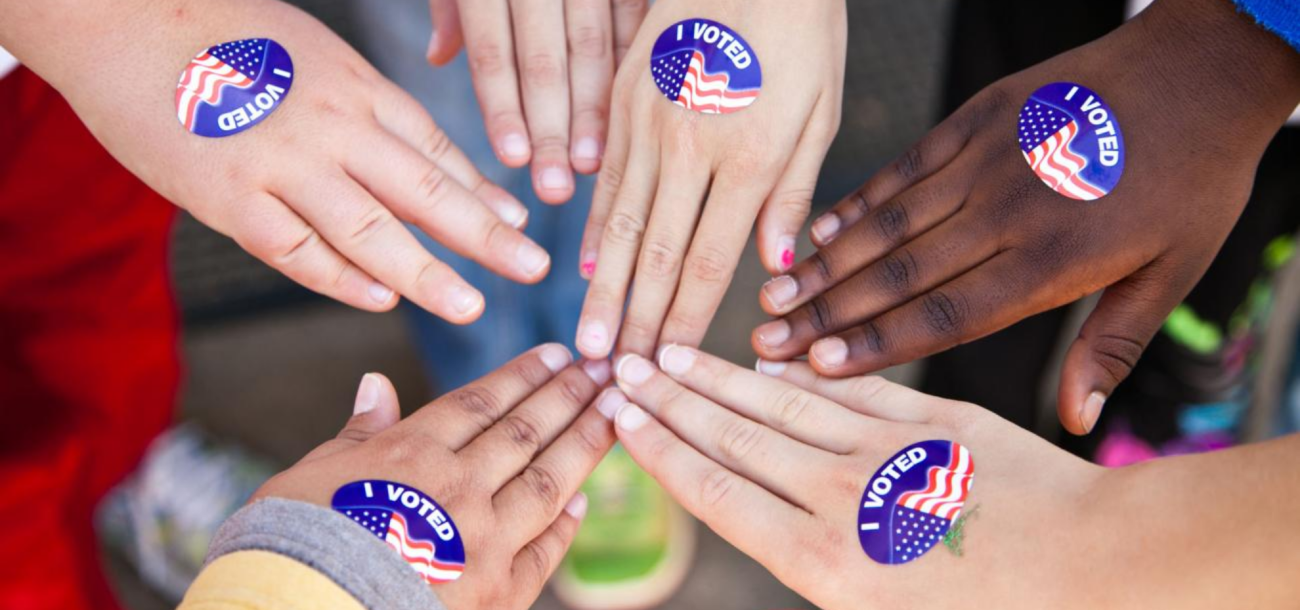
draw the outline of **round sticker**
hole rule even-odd
[[[190,132],[207,137],[224,137],[244,131],[264,120],[281,104],[291,88],[293,77],[293,65],[290,56],[282,46],[270,39],[247,39],[215,45],[197,54],[181,74],[176,91],[177,120]]]
[[[1092,201],[1105,196],[1114,189],[1123,174],[1125,157],[1125,145],[1119,125],[1111,109],[1099,95],[1082,85],[1062,82],[1050,84],[1039,89],[1027,100],[1020,114],[1018,133],[1020,147],[1029,165],[1042,181],[1058,193],[1077,200]]]
[[[739,34],[722,24],[707,19],[691,19],[677,23],[663,32],[654,45],[651,58],[651,72],[656,84],[665,96],[679,106],[705,114],[726,114],[746,108],[757,99],[762,85],[761,67],[755,52]]]
[[[463,543],[451,516],[433,500],[419,490],[397,483],[379,480],[365,480],[347,484],[336,491],[331,502],[333,509],[366,528],[393,549],[428,583],[437,584],[456,580],[463,574],[465,566],[465,553]]]
[[[878,563],[893,565],[907,563],[920,557],[936,545],[942,544],[950,528],[960,515],[973,480],[973,463],[969,451],[959,444],[937,439],[914,444],[897,453],[878,470],[869,481],[862,497],[858,518],[860,544],[867,555]]]

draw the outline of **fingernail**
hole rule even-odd
[[[631,432],[635,431],[642,427],[648,420],[648,415],[639,407],[629,402],[624,405],[618,412],[616,418],[616,423],[618,427],[626,431]]]
[[[525,241],[518,246],[516,260],[519,270],[529,277],[535,277],[543,273],[550,264],[550,258],[548,253],[535,244],[530,242]]]
[[[558,373],[572,362],[572,356],[568,350],[562,346],[552,344],[541,347],[538,352],[538,357],[543,363],[553,374]]]
[[[762,288],[762,290],[768,301],[772,306],[778,309],[783,309],[789,305],[797,296],[798,292],[798,286],[795,280],[791,276],[783,275],[768,281]]]
[[[815,342],[811,350],[811,355],[819,362],[825,366],[832,368],[840,366],[846,361],[848,353],[848,348],[846,343],[841,339],[837,337],[832,337]]]
[[[780,268],[782,272],[788,271],[794,265],[796,242],[793,236],[786,235],[781,237],[777,241],[777,249]]]
[[[376,282],[371,284],[368,289],[368,293],[371,299],[376,303],[383,305],[387,304],[391,300],[394,293],[393,290],[382,284]]]
[[[572,517],[576,519],[582,519],[586,514],[588,506],[588,499],[584,493],[578,491],[569,501],[563,510]]]
[[[837,236],[841,228],[841,221],[836,213],[830,212],[818,218],[813,224],[811,230],[814,237],[823,245],[827,244]]]
[[[791,327],[785,320],[776,320],[764,324],[758,327],[756,332],[759,343],[770,348],[775,348],[779,347],[789,340],[791,333]]]
[[[583,253],[581,257],[580,269],[584,277],[590,279],[593,277],[596,270],[596,255],[592,252],[588,251]]]
[[[620,408],[628,402],[624,394],[616,388],[609,388],[598,397],[596,407],[599,413],[610,421],[614,420]]]
[[[660,368],[674,377],[679,377],[686,374],[692,367],[696,359],[696,355],[693,349],[674,344],[670,344],[661,351],[658,362]]]
[[[572,187],[572,179],[569,171],[556,167],[549,167],[541,170],[539,174],[539,183],[542,188],[548,190],[566,190]]]
[[[629,354],[622,357],[616,365],[616,375],[618,379],[632,386],[637,386],[645,382],[653,375],[654,367],[650,362],[640,356],[633,354]]]
[[[756,363],[755,370],[762,374],[773,377],[778,377],[783,374],[787,367],[787,363],[783,362],[769,361],[759,358]]]
[[[435,28],[430,38],[426,52],[426,59],[432,58],[435,49],[437,45],[438,39],[438,33]]]
[[[578,140],[575,144],[573,150],[573,157],[576,159],[591,160],[595,160],[599,159],[600,153],[598,140],[589,137]]]
[[[517,202],[510,201],[499,207],[498,215],[501,220],[516,229],[520,229],[525,226],[528,218],[528,212],[526,208]]]
[[[591,354],[604,354],[608,349],[609,335],[605,324],[599,321],[592,321],[581,325],[577,341],[580,347],[584,348],[585,352]]]
[[[528,139],[523,135],[516,133],[511,133],[503,137],[501,141],[501,150],[504,156],[516,159],[526,158],[529,154],[530,146]]]
[[[604,385],[610,378],[611,368],[608,359],[602,359],[598,360],[588,360],[582,363],[582,369],[592,381],[598,385]]]
[[[371,411],[378,406],[380,391],[380,382],[377,376],[373,374],[367,373],[363,377],[360,383],[354,404],[353,416],[357,416]]]
[[[1106,395],[1098,391],[1093,391],[1086,399],[1080,413],[1080,421],[1086,433],[1090,433],[1096,424],[1107,399]]]
[[[455,313],[464,316],[472,313],[481,307],[483,302],[482,295],[475,290],[466,286],[454,285],[449,290],[449,301]]]

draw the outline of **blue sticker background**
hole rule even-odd
[[[665,96],[679,106],[707,114],[724,114],[737,111],[749,106],[757,99],[762,85],[762,73],[757,54],[739,34],[722,24],[707,19],[691,19],[677,23],[663,32],[654,45],[651,57],[651,72],[656,84]]]
[[[450,515],[433,500],[421,492],[403,484],[379,480],[365,480],[347,484],[336,491],[331,502],[333,508],[369,530],[391,547],[428,582],[434,584],[449,582],[458,579],[463,573],[465,565],[465,553],[462,539]]]
[[[1124,171],[1125,149],[1122,133],[1112,110],[1099,95],[1087,88],[1073,83],[1061,82],[1042,87],[1029,97],[1022,109],[1018,127],[1019,144],[1030,166],[1043,182],[1058,193],[1077,200],[1091,201],[1108,195],[1117,185]]]
[[[950,526],[959,516],[973,480],[974,469],[969,450],[959,444],[940,440],[930,440],[914,444],[898,452],[880,467],[868,482],[860,506],[858,520],[860,545],[870,558],[882,564],[903,564],[917,559],[942,541]]]
[[[265,120],[284,100],[292,86],[294,68],[290,56],[282,46],[270,39],[246,39],[212,46],[196,55],[179,78],[176,94],[177,118],[192,133],[208,137],[223,137],[242,132]]]

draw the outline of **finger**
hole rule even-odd
[[[787,167],[760,211],[757,227],[757,238],[760,258],[771,276],[788,272],[795,262],[797,236],[809,214],[821,167],[838,127],[838,99],[833,103],[820,104],[813,112]]]
[[[506,481],[515,477],[570,424],[594,398],[599,388],[609,381],[610,367],[607,360],[584,362],[566,369],[470,443],[461,453],[474,466],[477,478],[494,490],[499,489]]]
[[[516,41],[516,56],[521,79],[520,89],[533,151],[532,168],[534,188],[539,198],[546,203],[557,204],[568,201],[573,196],[574,180],[569,160],[570,109],[568,60],[565,37],[565,14],[562,2],[539,2],[528,0],[511,0],[510,7]]]
[[[612,5],[615,60],[616,64],[621,64],[631,47],[648,11],[648,0],[612,0]]]
[[[860,326],[814,343],[809,352],[809,361],[820,374],[838,377],[860,374],[911,361],[984,336],[1026,317],[1060,304],[1063,297],[1046,289],[1048,272],[1025,260],[1013,250],[998,255],[971,271],[931,291]]]
[[[594,190],[587,221],[583,236],[579,259],[579,272],[583,278],[589,280],[594,277],[597,264],[597,255],[603,235],[604,227],[616,196],[621,187],[629,156],[628,131],[626,121],[620,118],[621,108],[615,106],[612,110],[611,129]]]
[[[932,420],[934,398],[901,385],[890,382],[879,376],[860,376],[841,379],[822,376],[804,361],[776,362],[759,359],[755,369],[761,374],[786,381],[842,406],[867,416],[884,420],[905,423],[926,423]],[[857,449],[863,436],[858,436]]]
[[[969,190],[966,180],[953,177],[967,175],[963,172],[955,171],[934,176],[877,208],[847,230],[834,242],[820,248],[805,260],[799,263],[787,274],[765,284],[760,294],[760,303],[765,311],[773,315],[782,315],[807,302],[869,265],[874,263],[957,214]]]
[[[369,373],[364,375],[359,385],[353,408],[353,414],[337,436],[323,444],[303,458],[303,462],[319,459],[356,445],[367,440],[398,423],[401,418],[400,408],[396,391],[391,382],[383,375],[376,373]]]
[[[394,291],[359,268],[329,245],[314,228],[276,197],[267,193],[261,193],[248,199],[233,219],[234,226],[228,231],[243,249],[306,288],[360,309],[377,312],[391,310],[397,303]]]
[[[981,95],[974,98],[937,126],[911,148],[876,173],[859,189],[846,197],[813,222],[810,235],[817,246],[824,246],[837,239],[843,230],[856,224],[875,209],[931,176],[954,160],[969,141],[975,125],[981,122],[981,118],[992,114],[996,109],[987,95]]]
[[[463,0],[471,10],[460,10],[461,24],[472,81],[479,101],[486,129],[499,160],[508,167],[517,168],[528,164],[532,157],[532,150],[520,98],[520,91],[511,23],[510,9],[505,0]]]
[[[403,220],[414,223],[439,243],[505,277],[519,282],[536,283],[549,272],[550,258],[548,253],[517,230],[509,226],[440,168],[394,138],[385,134],[377,137],[348,161],[347,170]]]
[[[738,265],[759,208],[772,183],[752,176],[740,176],[722,170],[715,179],[683,265],[682,275],[675,298],[664,323],[659,344],[677,343],[684,345],[698,346],[703,339]]]
[[[463,38],[460,24],[459,13],[456,0],[429,0],[433,29],[426,55],[427,60],[437,66],[443,66],[450,62],[457,55],[463,44]]]
[[[763,325],[754,334],[755,349],[762,357],[774,360],[786,360],[803,354],[814,341],[876,317],[970,270],[995,255],[999,246],[997,236],[986,230],[983,224],[955,219],[928,232],[873,263],[803,305],[783,318]],[[773,346],[775,338],[788,337],[784,342]]]
[[[809,507],[821,483],[816,473],[822,472],[832,454],[812,447],[725,408],[683,387],[657,369],[650,361],[634,354],[621,357],[616,366],[616,375],[619,386],[631,401],[642,407],[670,429],[682,440],[724,467],[758,484],[795,505]]]
[[[662,371],[677,382],[713,402],[807,445],[838,454],[851,454],[872,431],[868,420],[833,402],[768,375],[738,367],[724,360],[687,346],[669,345],[660,350],[658,361]],[[767,363],[774,368],[784,363]]]
[[[572,544],[587,510],[588,501],[585,495],[579,492],[570,499],[565,506],[564,511],[544,532],[519,551],[514,558],[511,571],[511,582],[513,587],[521,587],[525,590],[540,592],[556,569]]]
[[[616,440],[610,419],[593,406],[585,411],[558,439],[493,497],[493,503],[500,522],[508,524],[501,533],[512,544],[521,544],[537,535],[559,514],[565,501],[575,493],[612,447]]]
[[[583,174],[591,174],[599,171],[601,155],[605,140],[614,69],[612,19],[609,0],[569,0],[565,2],[567,34],[569,49],[569,64],[572,116],[570,157],[574,169]]]
[[[384,128],[445,172],[487,206],[505,223],[520,230],[527,224],[528,212],[526,207],[502,188],[487,180],[466,156],[436,124],[425,108],[415,99],[392,83],[385,83],[385,94],[380,95],[375,107],[375,118]]]
[[[627,404],[619,412],[616,419],[618,437],[634,460],[689,512],[702,521],[730,544],[758,561],[775,573],[782,573],[804,563],[803,547],[772,543],[775,540],[798,540],[797,533],[812,525],[813,517],[751,481],[721,466],[684,442],[666,427],[636,405]]]
[[[387,208],[382,205],[364,188],[347,175],[324,172],[314,179],[294,181],[286,193],[285,200],[341,254],[382,282],[424,309],[453,323],[466,324],[478,318],[484,307],[483,297],[448,266],[432,256]]]
[[[619,353],[636,353],[649,358],[657,348],[665,317],[676,295],[684,260],[709,183],[708,169],[688,158],[675,156],[663,161],[666,170],[661,172],[659,185],[637,259],[631,296],[619,333],[617,345]]]
[[[640,147],[634,153],[628,174],[622,184],[602,234],[600,249],[600,260],[586,295],[577,333],[576,344],[579,351],[589,359],[602,359],[608,357],[613,346],[612,330],[618,328],[633,270],[641,245],[651,202],[655,194],[654,177],[658,174],[657,151],[651,155],[650,147]]]
[[[433,437],[453,451],[460,451],[473,439],[481,434],[522,401],[535,392],[571,363],[572,357],[567,348],[557,344],[546,344],[524,353],[500,368],[473,382],[439,398],[427,408],[416,413],[412,418],[433,418],[430,423]]]
[[[1156,262],[1106,289],[1068,351],[1064,362],[1058,396],[1058,413],[1063,426],[1073,434],[1084,435],[1092,431],[1107,399],[1132,370],[1151,340],[1195,283],[1195,279],[1188,281],[1171,272],[1169,266]]]

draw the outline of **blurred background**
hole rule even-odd
[[[337,432],[349,415],[357,383],[364,373],[378,370],[393,380],[408,411],[445,392],[423,351],[429,331],[416,328],[427,322],[404,310],[378,315],[358,312],[306,292],[190,218],[182,216],[175,229],[172,258],[174,281],[184,316],[185,383],[177,414],[179,428],[159,442],[140,472],[101,511],[105,556],[125,605],[136,610],[174,607],[176,590],[186,581],[185,565],[207,545],[201,534],[241,502],[239,492],[287,465]],[[849,3],[850,31],[843,129],[829,156],[815,202],[822,208],[850,191],[929,129],[961,93],[945,82],[958,17],[956,0],[857,0]],[[298,4],[330,25],[403,86],[429,89],[428,100],[446,86],[442,73],[424,65],[422,53],[428,37],[427,5],[421,0],[399,2],[296,0]],[[1272,305],[1253,336],[1279,338],[1259,343],[1247,398],[1236,397],[1238,403],[1269,406],[1233,414],[1228,426],[1235,437],[1260,437],[1277,431],[1294,344],[1295,274],[1288,250],[1276,256],[1276,280],[1269,283]],[[811,607],[752,562],[701,527],[696,559],[685,586],[663,607],[685,609]],[[768,278],[750,247],[704,348],[748,367],[753,361],[749,332],[766,318],[757,306],[758,289]],[[485,146],[450,126],[480,123],[477,108],[435,103],[432,111],[462,147]],[[157,489],[179,483],[203,490],[211,501],[159,507]],[[425,6],[422,21],[406,19],[410,30],[396,29],[384,14],[401,4]],[[1051,439],[1056,433],[1054,407],[1048,398],[1032,408],[1048,415],[1024,420]],[[924,363],[886,373],[898,381],[920,384]],[[1069,337],[1079,317],[1077,311],[1062,314],[1064,322],[1047,333]],[[1033,386],[1035,394],[1056,386],[1050,374]],[[563,607],[547,593],[535,607],[547,609]],[[576,265],[555,264],[552,274],[576,274]],[[395,37],[377,40],[376,31]],[[806,241],[799,252],[812,251]]]

